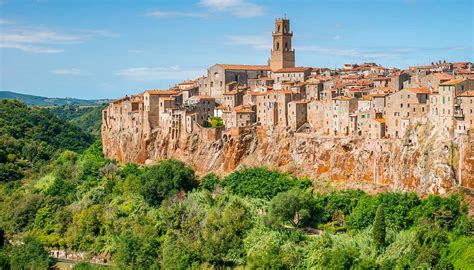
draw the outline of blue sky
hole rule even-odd
[[[438,60],[457,61],[474,61],[474,5],[472,0],[458,1],[399,0],[377,1],[327,1],[305,0],[301,1],[213,0],[165,1],[81,0],[44,0],[28,1],[0,0],[0,89],[51,97],[114,98],[148,89],[164,89],[178,81],[205,74],[207,67],[216,63],[266,64],[268,57],[274,18],[286,14],[291,20],[297,65],[334,68],[350,62],[376,62],[388,67],[406,67],[410,65],[425,64]]]

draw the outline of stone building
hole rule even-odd
[[[169,98],[176,95],[180,93],[177,91],[161,90],[148,90],[143,93],[144,101],[144,129],[148,134],[154,129],[160,126],[159,124],[160,118],[160,106],[163,111],[164,103],[164,99]]]
[[[222,105],[224,106],[224,110],[230,110],[237,106],[242,105],[243,103],[244,91],[234,90],[232,91],[230,91],[223,94],[223,100]]]
[[[309,67],[287,67],[289,68],[284,68],[276,70],[272,72],[272,76],[274,80],[276,83],[289,82],[304,82],[311,74],[311,68]]]
[[[300,101],[293,101],[288,103],[288,125],[292,130],[296,130],[301,127],[301,126],[307,122],[307,107],[308,101],[302,100],[298,100]]]
[[[319,100],[313,100],[308,103],[307,108],[307,115],[308,121],[313,129],[314,132],[318,133],[329,134],[332,126],[332,101],[330,102]]]
[[[194,96],[189,99],[187,105],[193,109],[188,110],[196,113],[196,117],[195,119],[198,124],[202,126],[204,126],[208,125],[208,121],[210,117],[214,115],[214,111],[216,106],[215,98],[211,96]]]
[[[446,131],[450,131],[454,130],[454,124],[455,100],[457,95],[466,90],[470,82],[467,80],[462,78],[460,79],[454,79],[440,84],[439,87],[436,105],[434,105],[432,109],[435,110],[438,122],[438,124],[442,126]]]
[[[460,135],[466,135],[470,132],[474,132],[474,90],[470,90],[461,93],[457,95],[455,105],[455,111],[454,116],[456,120],[455,134]]]
[[[261,77],[268,77],[269,66],[261,65],[244,65],[222,64],[217,64],[212,66],[208,69],[209,87],[209,95],[215,97],[218,103],[222,103],[223,94],[226,92],[226,84],[234,81],[240,85],[247,85],[248,79],[257,79]]]
[[[333,111],[333,119],[332,131],[334,135],[341,136],[346,136],[350,134],[350,124],[351,120],[350,115],[356,111],[358,103],[356,99],[344,96],[340,96],[333,99],[333,103],[332,107]]]
[[[223,115],[223,119],[225,127],[228,128],[242,127],[246,127],[250,126],[256,122],[256,117],[255,110],[249,105],[241,105],[236,107],[232,110],[230,111],[224,111]]]
[[[412,124],[416,121],[423,121],[423,118],[427,116],[429,107],[428,97],[431,93],[430,89],[422,88],[406,88],[408,89],[403,89],[386,97],[386,106],[384,112],[384,116],[387,129],[386,135],[392,138],[398,138],[404,136],[404,135],[410,124]]]

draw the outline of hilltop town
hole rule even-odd
[[[474,145],[474,68],[472,63],[437,61],[425,66],[413,66],[406,69],[386,68],[375,63],[347,64],[338,69],[296,66],[296,52],[292,45],[293,34],[290,28],[290,19],[277,18],[272,36],[273,44],[267,65],[217,64],[210,67],[206,76],[182,82],[166,90],[146,90],[141,93],[113,101],[103,112],[102,136],[106,155],[120,160],[145,163],[158,158],[174,156],[172,154],[160,153],[151,155],[153,144],[162,146],[165,140],[168,148],[190,151],[189,138],[212,145],[234,141],[242,141],[245,136],[271,137],[278,133],[280,137],[298,137],[308,139],[361,139],[376,143],[381,147],[389,141],[406,141],[409,132],[421,126],[433,127],[438,132],[436,136],[459,143],[456,147],[458,164],[450,164],[455,169],[446,170],[442,177],[460,183],[456,167],[461,165],[460,174],[472,175],[472,164],[460,164],[462,158],[471,162]],[[235,156],[232,166],[224,165],[224,172],[238,165]],[[238,160],[250,153],[238,153]],[[462,185],[471,186],[473,179]],[[273,143],[278,144],[280,140],[274,138]],[[418,182],[423,177],[417,175]]]

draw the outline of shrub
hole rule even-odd
[[[287,191],[295,187],[300,188],[307,188],[311,186],[311,182],[308,180],[300,180],[285,173],[270,170],[264,167],[255,167],[251,168],[244,168],[234,172],[224,178],[222,185],[229,188],[232,192],[241,196],[247,196],[257,198],[265,199],[269,200],[281,192]]]

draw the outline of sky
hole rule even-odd
[[[0,90],[52,97],[101,98],[115,98],[149,89],[166,89],[180,81],[206,74],[206,68],[217,63],[236,64],[267,64],[275,18],[285,16],[290,19],[297,66],[303,66],[335,68],[347,63],[375,62],[385,66],[403,68],[413,65],[427,64],[438,60],[474,62],[474,1],[468,0],[374,0],[368,1],[346,0],[294,0],[290,1],[222,0],[127,1],[123,0],[0,0]]]

